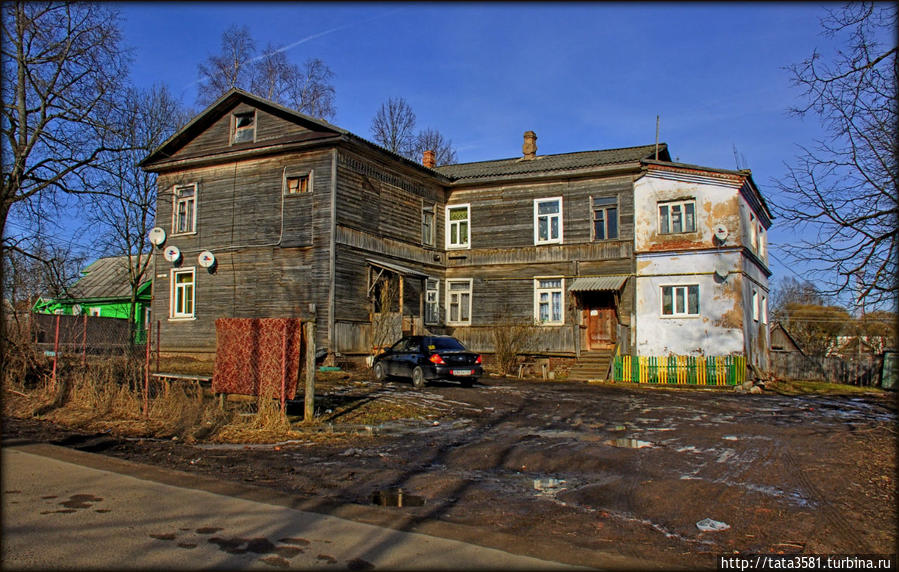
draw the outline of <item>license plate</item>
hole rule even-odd
[[[473,370],[467,369],[462,370],[458,369],[453,369],[455,370],[451,370],[451,374],[455,376],[469,376],[473,374]]]

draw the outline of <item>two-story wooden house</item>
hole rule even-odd
[[[673,164],[665,144],[551,155],[537,155],[536,134],[526,132],[521,157],[437,167],[427,152],[422,164],[407,160],[349,132],[239,90],[231,90],[144,160],[144,169],[160,174],[157,223],[168,235],[156,257],[154,315],[162,317],[162,351],[211,352],[215,345],[214,319],[221,317],[301,317],[317,321],[317,345],[332,354],[363,357],[404,331],[449,333],[480,352],[491,353],[495,329],[511,323],[533,325],[534,353],[588,361],[610,351],[721,355],[740,352],[763,366],[747,288],[756,293],[760,316],[768,290],[763,238],[771,217],[749,173]],[[203,252],[213,255],[216,263],[206,269],[196,258]],[[174,245],[180,253],[170,263],[161,252]],[[715,278],[723,269],[723,256],[731,265],[724,280]],[[716,227],[725,226],[729,238],[716,239]]]

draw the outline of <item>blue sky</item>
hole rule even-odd
[[[232,24],[247,25],[259,48],[299,43],[286,53],[297,64],[312,56],[324,60],[335,74],[337,125],[368,138],[371,119],[387,97],[403,96],[415,111],[419,128],[434,127],[454,142],[460,162],[519,156],[524,130],[535,130],[540,155],[648,144],[655,140],[656,114],[661,116],[661,140],[668,143],[673,159],[712,167],[735,168],[734,145],[770,203],[778,200],[771,180],[782,177],[799,144],[809,145],[821,133],[815,120],[790,117],[786,111],[800,97],[785,67],[809,56],[814,48],[828,55],[834,49],[820,33],[819,20],[833,4],[797,3],[574,3],[570,4],[510,3],[409,4],[403,3],[124,3],[119,5],[125,42],[133,48],[132,81],[141,87],[163,82],[188,105],[195,106],[197,65],[219,50],[221,33]],[[774,278],[802,275],[795,267],[787,268],[775,245],[797,238],[776,220],[770,234]]]

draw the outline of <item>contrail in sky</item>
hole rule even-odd
[[[405,8],[399,8],[359,21],[332,28],[306,37],[284,46],[273,51],[273,53],[285,52],[297,46],[315,39],[361,24],[386,17],[405,10]],[[183,87],[182,93],[191,87],[199,83],[202,80],[198,79]],[[267,54],[263,54],[251,59],[250,62],[254,62],[263,59]]]

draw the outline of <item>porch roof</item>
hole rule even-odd
[[[413,278],[424,279],[428,278],[427,274],[423,273],[401,265],[381,260],[368,258],[366,261],[373,266],[394,272],[404,276],[408,276]]]
[[[569,288],[569,292],[609,291],[616,291],[620,290],[627,280],[629,275],[612,275],[610,276],[586,277],[580,277],[573,280]]]

